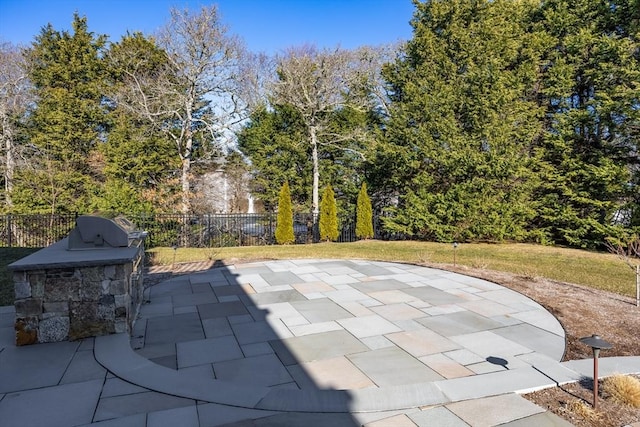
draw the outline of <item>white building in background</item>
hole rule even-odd
[[[194,206],[199,212],[206,213],[255,213],[255,202],[249,190],[248,186],[250,178],[249,174],[236,178],[230,177],[220,170],[213,172],[209,172],[203,175],[199,180],[194,190]]]

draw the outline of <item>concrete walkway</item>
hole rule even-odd
[[[345,260],[289,260],[227,266],[175,277],[150,288],[133,336],[113,335],[88,340],[21,347],[13,346],[13,307],[0,307],[0,424],[7,427],[46,426],[286,426],[562,426],[571,425],[518,395],[522,393],[592,376],[592,359],[560,363],[565,347],[564,331],[555,318],[534,301],[496,284],[449,272],[404,264]],[[616,373],[640,373],[640,357],[612,358],[600,358],[600,376]]]

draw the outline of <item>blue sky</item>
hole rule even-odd
[[[276,53],[288,47],[307,43],[329,48],[335,47],[352,48],[363,45],[375,45],[410,39],[411,33],[410,20],[415,9],[411,0],[179,0],[0,0],[0,41],[26,45],[32,42],[42,27],[51,22],[56,30],[69,30],[74,11],[87,18],[89,30],[99,34],[108,34],[111,41],[117,41],[127,31],[140,31],[151,34],[168,20],[170,7],[197,9],[202,5],[217,3],[223,20],[231,32],[240,36],[250,50],[257,52]]]

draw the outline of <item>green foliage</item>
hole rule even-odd
[[[12,194],[13,206],[13,212],[24,214],[71,213],[86,212],[90,211],[91,196],[96,190],[96,183],[89,176],[74,170],[70,167],[65,170],[57,170],[58,166],[63,168],[66,162],[58,162],[46,161],[40,169],[23,169],[17,171],[15,177],[16,185]]]
[[[275,239],[278,244],[290,244],[295,242],[295,239],[293,227],[293,213],[291,203],[291,196],[288,182],[285,181],[280,191],[278,207],[277,222],[275,233]]]
[[[27,136],[37,155],[29,160],[32,170],[16,176],[14,205],[18,211],[43,212],[80,212],[85,211],[95,185],[95,177],[99,172],[91,161],[101,134],[106,130],[105,108],[102,87],[106,70],[101,54],[106,42],[106,36],[96,36],[88,30],[86,20],[76,14],[72,23],[73,33],[55,31],[51,25],[44,27],[30,48],[26,52],[29,66],[29,77],[38,100],[36,107],[29,116]]]
[[[106,181],[101,190],[96,196],[91,204],[90,211],[99,211],[112,212],[131,215],[148,214],[154,212],[154,207],[152,203],[141,198],[142,194],[135,188],[126,182],[120,180],[112,179]]]
[[[640,43],[637,24],[627,16],[633,8],[632,1],[607,2],[587,0],[554,0],[543,3],[537,23],[551,37],[544,57],[549,65],[542,77],[542,104],[549,119],[541,147],[543,158],[539,171],[542,182],[537,196],[540,206],[535,224],[554,241],[575,246],[592,247],[601,245],[606,236],[620,233],[611,222],[618,211],[632,211],[639,193],[637,166],[640,87]]]
[[[311,196],[311,182],[312,177],[311,166],[308,160],[309,153],[307,145],[302,142],[306,139],[305,132],[298,114],[292,109],[285,106],[277,106],[272,110],[262,107],[252,113],[249,124],[238,135],[238,149],[251,160],[253,179],[251,185],[252,193],[259,196],[267,210],[273,210],[277,205],[281,190],[279,182],[290,182],[291,202],[296,206],[308,206]]]
[[[331,185],[327,185],[322,195],[320,206],[320,217],[319,222],[320,240],[329,241],[336,241],[339,236],[336,199]]]
[[[526,2],[499,1],[434,0],[416,4],[417,10],[413,21],[414,37],[405,47],[405,54],[384,69],[384,74],[392,89],[392,105],[386,140],[374,161],[376,192],[399,195],[399,203],[386,220],[388,229],[417,237],[443,241],[460,240],[525,240],[528,235],[528,225],[535,213],[532,207],[532,193],[537,180],[531,169],[536,160],[532,145],[540,129],[541,109],[526,96],[537,74],[539,36],[527,32],[528,7]]]
[[[374,237],[373,222],[373,217],[371,201],[367,193],[367,187],[365,182],[363,182],[357,198],[357,215],[355,232],[357,237],[363,239],[368,239]]]

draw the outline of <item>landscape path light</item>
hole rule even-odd
[[[453,244],[453,256],[454,266],[456,266],[456,250],[458,246],[458,242],[456,241],[454,241]]]
[[[611,349],[612,345],[604,340],[599,336],[595,334],[591,335],[593,336],[580,338],[581,342],[591,347],[593,351],[593,360],[594,358],[593,367],[594,371],[593,378],[593,407],[595,411],[597,409],[598,391],[598,361],[599,353],[601,349]]]

